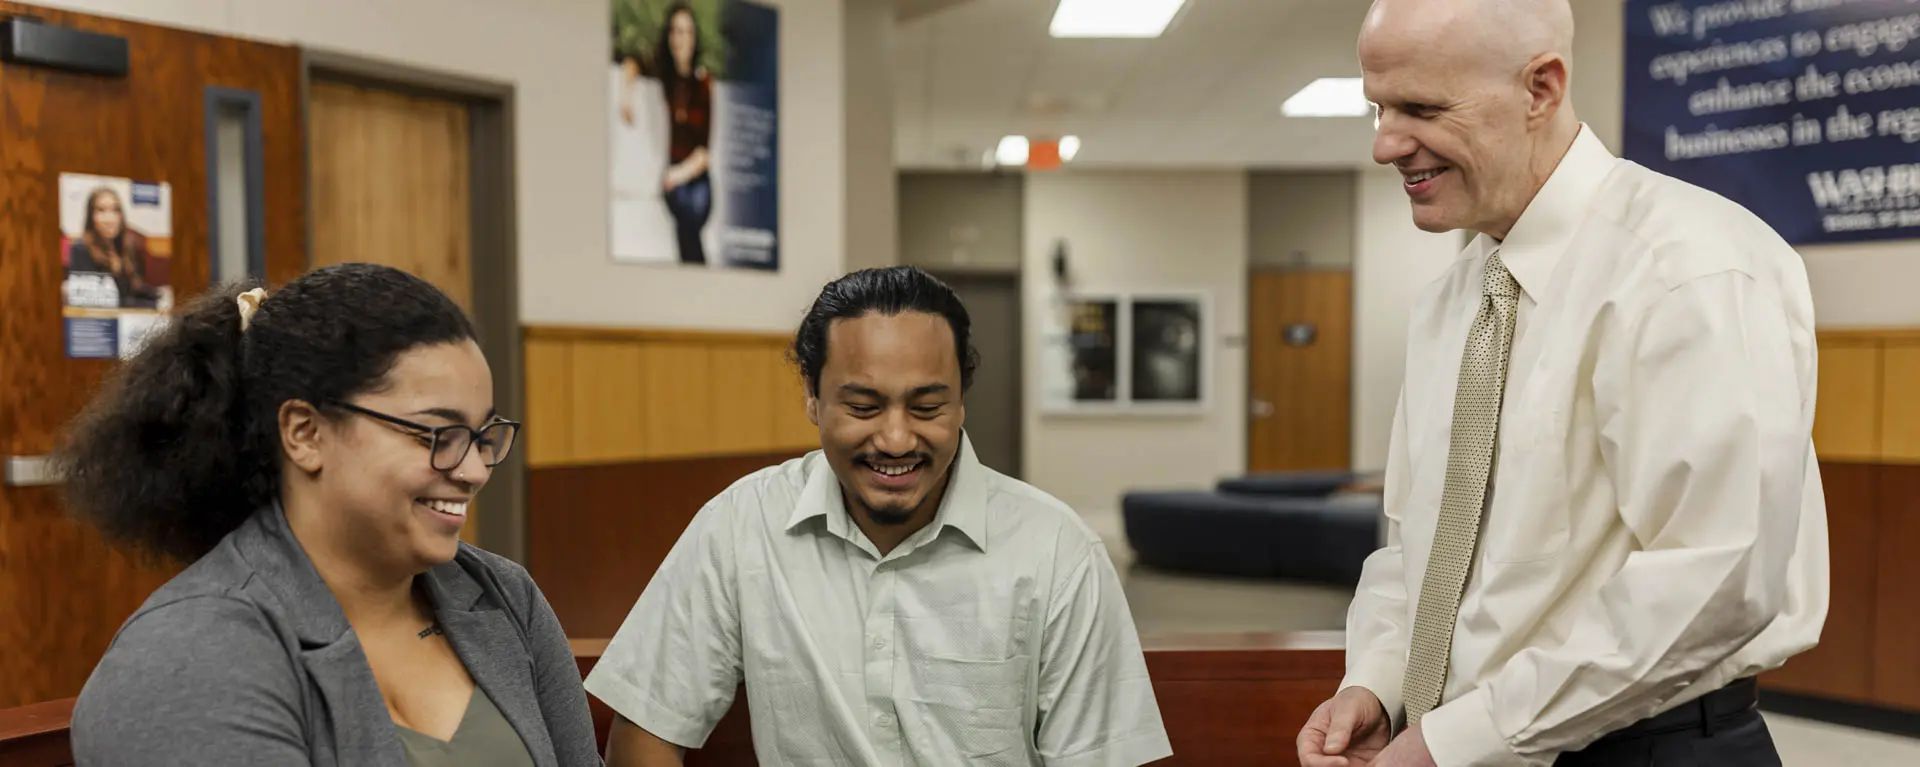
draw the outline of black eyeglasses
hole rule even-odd
[[[337,400],[330,403],[346,410],[407,429],[430,448],[430,463],[436,471],[452,471],[462,463],[470,448],[478,447],[483,462],[490,468],[497,466],[509,455],[521,424],[513,421],[497,418],[477,429],[462,425],[431,427]]]

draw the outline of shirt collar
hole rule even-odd
[[[950,528],[962,534],[982,552],[986,552],[989,532],[987,511],[988,485],[985,468],[978,460],[969,438],[963,431],[961,443],[949,472],[946,492],[930,526],[937,532]],[[835,536],[852,541],[855,527],[846,508],[842,487],[823,453],[814,464],[786,526],[790,533],[811,518],[824,517],[827,530]]]
[[[1586,125],[1582,124],[1576,139],[1504,240],[1499,242],[1484,233],[1475,238],[1476,255],[1485,256],[1497,248],[1504,263],[1524,292],[1538,303],[1546,290],[1561,256],[1570,244],[1595,195],[1619,161]]]

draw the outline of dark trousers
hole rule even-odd
[[[1679,707],[1600,738],[1584,750],[1562,754],[1555,763],[1556,767],[1642,766],[1651,767],[1779,767],[1782,763],[1757,706],[1757,687],[1752,679],[1743,679]]]
[[[710,176],[704,173],[697,178],[669,191],[665,198],[668,209],[676,224],[676,235],[681,263],[702,264],[707,262],[700,236],[712,210],[712,192]]]

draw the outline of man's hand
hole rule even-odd
[[[1393,740],[1389,746],[1372,762],[1372,767],[1437,767],[1424,740],[1423,732],[1419,724],[1415,724]]]
[[[1319,706],[1301,731],[1297,739],[1298,756],[1303,767],[1358,767],[1385,763],[1375,762],[1389,745],[1391,723],[1383,706],[1373,692],[1361,687],[1349,687]],[[1424,744],[1420,750],[1425,753]]]

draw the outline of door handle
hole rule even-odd
[[[5,485],[13,487],[49,486],[59,484],[63,481],[55,470],[50,456],[7,456],[5,462]]]
[[[1266,418],[1271,416],[1274,412],[1274,406],[1270,403],[1262,399],[1255,398],[1250,401],[1250,409],[1254,418]]]

